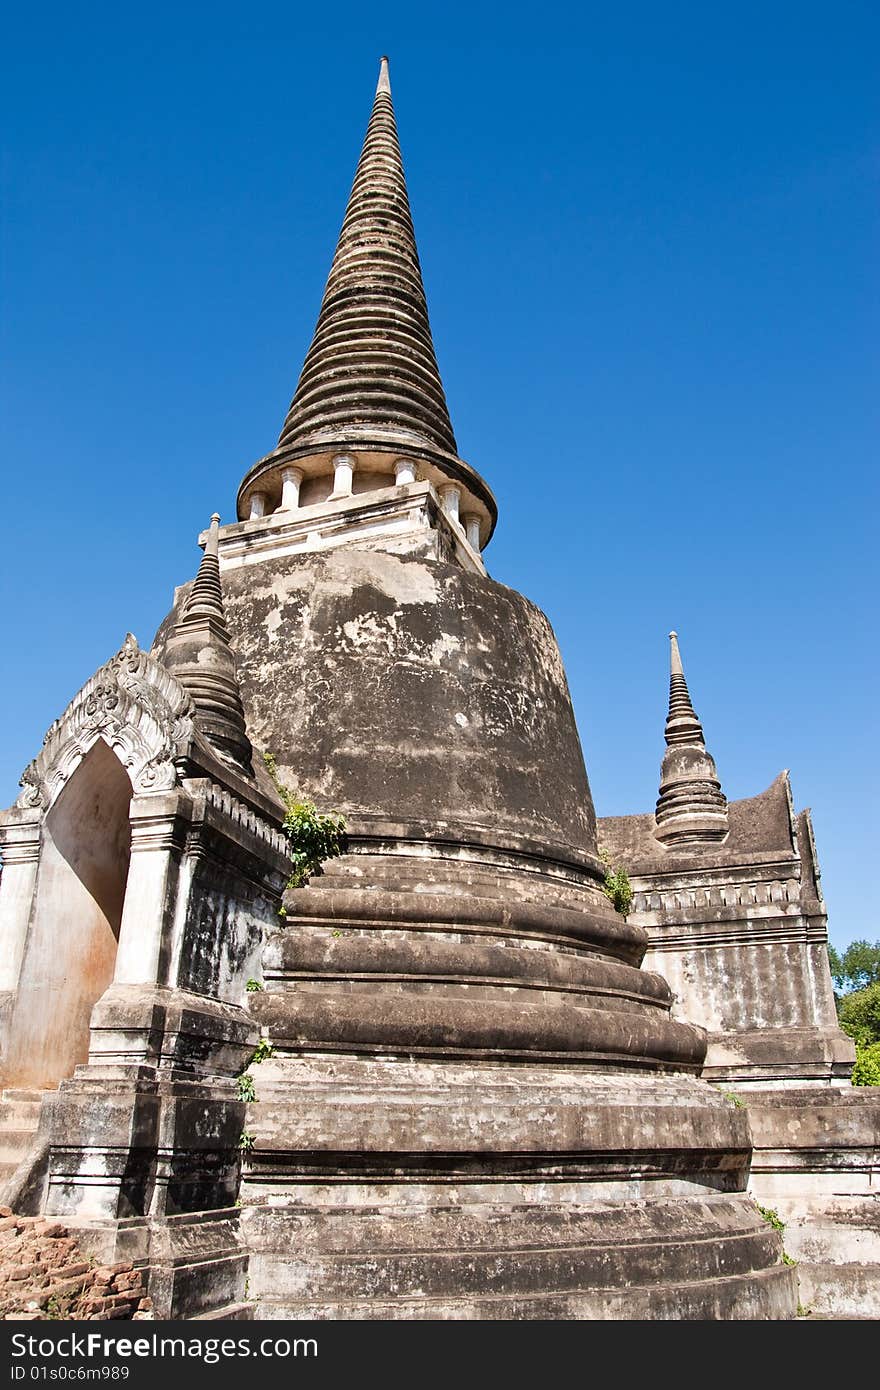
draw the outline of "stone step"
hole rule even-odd
[[[388,1300],[370,1297],[340,1300],[280,1298],[268,1296],[258,1299],[253,1316],[258,1320],[300,1320],[323,1319],[352,1320],[675,1320],[790,1320],[795,1277],[793,1270],[779,1264],[769,1269],[715,1279],[620,1289],[536,1290],[528,1295],[485,1294],[475,1297],[417,1297]]]
[[[580,883],[555,882],[547,875],[532,877],[517,872],[440,860],[406,859],[396,856],[385,861],[372,856],[351,856],[349,862],[330,861],[320,877],[311,879],[310,889],[356,888],[365,891],[430,891],[465,898],[479,896],[575,906],[583,899],[584,890]]]
[[[254,1297],[348,1300],[368,1292],[370,1297],[383,1298],[481,1296],[502,1290],[507,1295],[530,1295],[535,1291],[577,1292],[585,1288],[611,1288],[680,1281],[685,1270],[689,1281],[719,1278],[732,1272],[745,1273],[772,1263],[776,1246],[772,1234],[756,1234],[695,1243],[666,1240],[635,1245],[569,1244],[551,1249],[493,1248],[438,1251],[425,1249],[406,1254],[373,1252],[360,1255],[312,1256],[282,1252],[273,1255],[252,1253],[249,1266],[250,1291]]]
[[[25,1156],[34,1138],[36,1131],[36,1124],[33,1128],[21,1129],[3,1128],[0,1132],[0,1164],[10,1164],[14,1169]]]
[[[4,1093],[4,1097],[0,1102],[0,1132],[7,1129],[37,1128],[41,1109],[41,1100],[10,1098],[8,1093]]]
[[[673,1226],[679,1240],[710,1241],[772,1232],[751,1201],[738,1194],[717,1197],[636,1199],[625,1204],[599,1200],[588,1205],[566,1201],[496,1203],[489,1201],[428,1204],[423,1200],[393,1205],[373,1203],[307,1207],[296,1204],[250,1204],[242,1207],[241,1218],[249,1249],[260,1254],[320,1249],[325,1254],[405,1254],[426,1249],[438,1252],[477,1250],[582,1247],[586,1244],[636,1247],[665,1237]]]
[[[239,1302],[225,1305],[215,1310],[194,1315],[190,1320],[197,1321],[211,1321],[215,1320],[226,1321],[238,1321],[253,1320],[255,1304],[251,1302]]]
[[[749,1201],[735,1195],[730,1198],[638,1201],[623,1204],[506,1206],[488,1202],[434,1206],[244,1207],[241,1226],[250,1250],[249,1296],[287,1304],[349,1304],[365,1297],[378,1300],[479,1298],[498,1295],[527,1297],[549,1291],[559,1294],[657,1284],[720,1279],[781,1266],[782,1241]]]

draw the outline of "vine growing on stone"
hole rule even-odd
[[[623,868],[614,865],[608,851],[604,849],[600,851],[599,857],[605,869],[605,877],[603,887],[604,894],[610,901],[615,910],[626,919],[631,909],[634,895],[627,873]]]
[[[345,818],[336,813],[321,814],[312,801],[300,798],[297,793],[283,784],[279,777],[275,757],[267,751],[263,756],[266,766],[285,807],[285,814],[282,829],[288,841],[293,868],[287,887],[294,888],[303,887],[310,878],[322,874],[322,863],[344,853],[347,847]]]

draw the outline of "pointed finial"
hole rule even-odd
[[[225,616],[219,570],[219,513],[212,516],[201,563],[192,588],[184,606],[181,621],[210,617],[225,629]]]
[[[377,89],[315,331],[278,444],[281,449],[295,448],[301,456],[310,444],[320,453],[338,443],[346,453],[358,439],[388,441],[390,448],[404,452],[418,440],[431,449],[457,459],[457,448],[436,360],[390,91],[387,56],[381,59]]]
[[[693,707],[683,671],[677,633],[670,631],[670,673],[669,706],[665,729],[667,750],[662,763],[660,791],[655,814],[656,838],[667,844],[705,843],[723,839],[728,828],[726,799],[721,790],[714,761],[706,749],[702,727]]]

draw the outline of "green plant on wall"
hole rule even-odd
[[[251,1103],[256,1101],[256,1096],[254,1080],[249,1072],[245,1072],[236,1077],[238,1093],[238,1099],[246,1103]]]
[[[310,878],[321,874],[323,862],[343,854],[347,846],[345,819],[337,813],[321,814],[312,801],[300,798],[280,781],[274,756],[268,752],[263,755],[266,766],[285,807],[285,814],[282,829],[288,841],[293,868],[287,887],[294,888],[303,887]]]
[[[755,1202],[758,1211],[763,1219],[776,1231],[783,1237],[785,1229],[785,1224],[775,1209],[763,1207],[760,1203]],[[781,1256],[781,1260],[784,1265],[795,1268],[798,1262],[783,1249]]]
[[[262,1063],[274,1054],[274,1047],[267,1037],[261,1037],[245,1068],[236,1078],[238,1094],[238,1099],[245,1103],[256,1103],[258,1099],[255,1088],[255,1081],[249,1069],[254,1065]]]
[[[779,1216],[778,1212],[772,1208],[767,1208],[756,1202],[754,1202],[762,1218],[775,1230],[782,1234],[785,1228],[785,1224]]]
[[[268,1038],[262,1037],[259,1041],[248,1065],[258,1064],[271,1057],[274,1053],[274,1047]]]
[[[599,857],[606,871],[603,887],[604,894],[610,901],[615,910],[626,919],[631,909],[634,895],[627,873],[623,868],[614,865],[607,850],[601,849]]]

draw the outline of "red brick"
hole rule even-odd
[[[63,1295],[71,1293],[79,1293],[83,1287],[83,1281],[82,1277],[74,1277],[76,1278],[62,1279],[50,1285],[50,1295]]]

